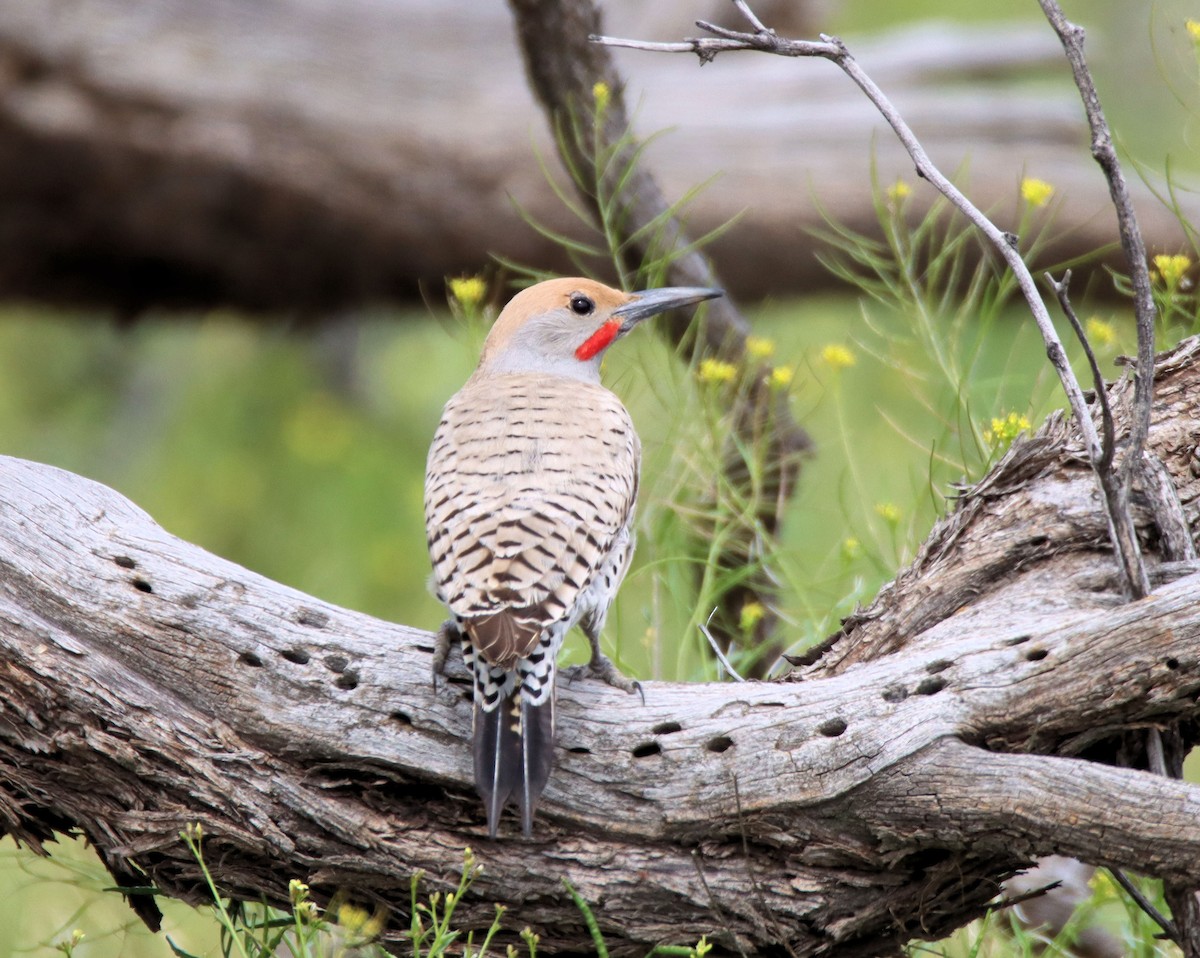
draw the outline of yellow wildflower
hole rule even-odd
[[[775,350],[775,343],[769,338],[754,336],[747,336],[745,343],[745,350],[748,357],[754,360],[762,360],[772,355]]]
[[[769,385],[773,388],[780,389],[784,389],[791,385],[794,375],[794,371],[792,367],[787,366],[773,367],[769,376]]]
[[[912,188],[904,179],[897,178],[895,182],[888,186],[885,191],[886,198],[894,203],[901,201],[912,194]]]
[[[474,276],[473,277],[453,278],[449,280],[450,291],[455,300],[464,308],[470,309],[480,304],[486,294],[486,283],[482,277]]]
[[[855,365],[856,357],[852,351],[846,347],[838,344],[831,344],[824,347],[821,352],[821,359],[834,370],[840,370]]]
[[[1104,346],[1112,345],[1116,340],[1116,331],[1112,322],[1095,317],[1087,319],[1086,328],[1087,336],[1092,342]]]
[[[851,536],[843,540],[841,549],[843,557],[848,560],[854,559],[861,555],[862,551],[861,541],[858,538]]]
[[[893,503],[885,502],[875,504],[875,512],[888,524],[895,525],[900,521],[902,513],[899,508]]]
[[[1200,44],[1200,21],[1192,19],[1188,19],[1185,24],[1188,33],[1194,42]]]
[[[1190,258],[1184,254],[1171,255],[1160,254],[1153,257],[1153,261],[1157,274],[1166,286],[1173,288],[1178,286],[1191,265]]]
[[[1033,207],[1043,207],[1048,203],[1055,191],[1053,186],[1049,183],[1039,179],[1026,177],[1021,182],[1020,190],[1022,198]]]
[[[598,113],[603,113],[607,108],[611,99],[611,91],[607,84],[603,81],[598,81],[593,86],[592,90],[596,111]]]
[[[741,608],[739,618],[739,628],[744,633],[751,633],[766,614],[766,610],[761,602],[751,600],[744,603]]]
[[[1031,429],[1031,423],[1027,416],[1010,411],[1005,417],[992,417],[990,428],[984,431],[984,441],[999,449],[1008,447],[1021,433]]]
[[[715,358],[709,357],[701,360],[696,374],[702,383],[724,383],[731,382],[736,376],[737,370],[734,364]]]

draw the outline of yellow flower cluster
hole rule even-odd
[[[886,522],[891,525],[898,524],[902,516],[901,510],[894,503],[888,502],[875,504],[875,512]]]
[[[739,627],[743,634],[751,633],[766,614],[766,609],[761,602],[752,600],[744,603],[740,610],[739,621]]]
[[[842,554],[844,559],[851,560],[859,557],[862,553],[862,545],[860,540],[856,537],[851,536],[844,539],[842,543]]]
[[[610,89],[604,81],[599,81],[594,84],[592,90],[595,107],[597,113],[603,113],[607,108],[611,100],[611,93]]]
[[[853,366],[857,360],[855,354],[845,346],[837,344],[830,344],[823,348],[820,355],[823,362],[835,370],[839,370]]]
[[[1086,332],[1089,340],[1096,344],[1103,346],[1112,345],[1116,340],[1116,331],[1112,322],[1095,317],[1087,319]]]
[[[771,387],[775,389],[785,389],[791,385],[794,377],[794,371],[792,367],[786,366],[780,366],[772,368],[768,381]]]
[[[1191,260],[1187,255],[1181,254],[1174,255],[1160,254],[1153,257],[1154,266],[1157,275],[1168,288],[1175,288],[1179,286],[1191,264]]]
[[[737,367],[732,363],[711,357],[707,357],[701,360],[697,370],[697,375],[701,382],[714,384],[719,383],[727,383],[733,381],[737,374]]]
[[[984,439],[988,444],[998,448],[1006,448],[1022,433],[1031,429],[1031,423],[1027,416],[1011,411],[1006,417],[992,417],[990,428],[984,431]]]
[[[463,308],[470,309],[480,304],[483,300],[487,291],[486,284],[483,278],[478,276],[473,277],[453,278],[449,280],[450,293]]]
[[[1049,202],[1055,191],[1053,186],[1049,183],[1039,179],[1026,177],[1022,180],[1020,187],[1021,195],[1025,202],[1035,207],[1043,207]]]
[[[753,360],[761,360],[765,359],[773,354],[775,350],[775,343],[769,338],[754,336],[748,336],[745,341],[745,351],[748,357]]]
[[[1195,43],[1200,44],[1200,21],[1192,19],[1188,19],[1186,22],[1186,28],[1189,35]]]
[[[912,188],[904,179],[897,178],[897,180],[886,188],[885,193],[888,200],[894,203],[902,200],[912,194]]]

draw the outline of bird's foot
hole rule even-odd
[[[445,669],[451,647],[455,642],[461,642],[462,636],[456,622],[452,617],[444,621],[436,634],[434,651],[431,666],[431,675],[434,692],[436,692],[438,676],[445,676]]]
[[[564,671],[572,681],[576,678],[587,676],[599,679],[611,686],[630,694],[638,693],[644,706],[645,696],[641,684],[621,673],[610,659],[597,649],[594,649],[590,662],[585,665],[573,666]]]

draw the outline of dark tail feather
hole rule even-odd
[[[537,801],[548,779],[554,756],[554,704],[552,695],[540,706],[533,706],[524,700],[518,687],[512,695],[491,712],[484,712],[479,705],[475,706],[473,744],[476,787],[485,804],[490,837],[496,837],[501,812],[510,799],[515,798],[520,809],[524,834],[529,837],[532,832],[532,820]]]
[[[552,691],[550,695],[541,705],[535,706],[522,699],[521,703],[523,736],[522,741],[523,763],[523,777],[522,786],[517,798],[522,818],[523,831],[526,837],[531,837],[533,817],[537,802],[548,780],[553,763],[555,739],[554,724],[555,697]]]

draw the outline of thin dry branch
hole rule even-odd
[[[734,31],[700,20],[695,25],[715,36],[707,38],[690,38],[681,43],[665,44],[598,36],[589,38],[595,43],[658,52],[686,52],[696,54],[703,64],[712,61],[718,53],[736,50],[753,50],[791,57],[815,57],[831,60],[864,92],[893,130],[913,160],[919,176],[927,180],[985,235],[1012,271],[1043,338],[1048,357],[1060,381],[1072,413],[1078,422],[1085,447],[1103,494],[1102,499],[1111,542],[1121,565],[1127,598],[1143,596],[1149,586],[1140,546],[1132,531],[1126,484],[1105,463],[1104,450],[1082,391],[1032,275],[1022,257],[1014,237],[998,228],[933,164],[917,137],[879,86],[866,74],[841,39],[823,34],[819,43],[782,38],[768,28],[756,27],[752,33]],[[751,14],[752,23],[760,22]]]

